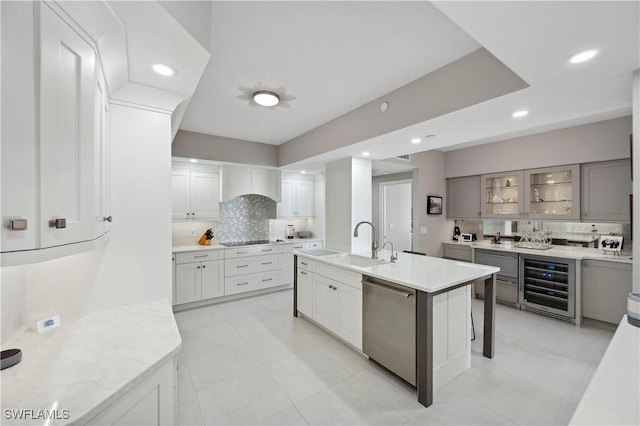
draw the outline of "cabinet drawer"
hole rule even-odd
[[[260,245],[258,246],[251,246],[231,248],[225,249],[225,257],[226,259],[247,257],[252,256],[268,255],[273,254],[278,254],[282,253],[282,245]]]
[[[176,264],[199,262],[212,260],[216,260],[223,259],[224,250],[209,250],[207,251],[180,253],[176,253]]]
[[[486,251],[476,250],[475,263],[485,265],[499,267],[500,269],[499,275],[507,276],[515,278],[518,278],[518,255],[513,253],[490,251]]]
[[[297,265],[298,269],[303,269],[312,272],[314,272],[316,263],[306,258],[298,257],[297,260]]]
[[[443,244],[444,258],[470,262],[472,261],[472,248],[469,246],[460,245],[462,246],[457,246],[449,244]]]
[[[236,294],[273,287],[281,284],[281,271],[273,271],[265,273],[252,274],[234,277],[229,277],[225,279],[225,295]]]
[[[282,269],[281,268],[281,263],[282,255],[278,254],[278,255],[246,257],[247,258],[225,259],[225,276],[235,276]]]
[[[338,282],[346,284],[357,289],[362,290],[362,275],[354,272],[348,271],[344,269],[327,265],[322,263],[316,263],[314,272],[319,275],[323,276]]]

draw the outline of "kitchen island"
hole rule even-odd
[[[347,288],[352,304],[358,296],[362,313],[362,281],[370,278],[384,281],[415,290],[415,348],[416,362],[415,378],[418,400],[423,405],[429,407],[433,402],[433,389],[442,386],[444,380],[449,380],[470,367],[470,348],[466,326],[470,321],[470,310],[469,287],[474,282],[483,281],[485,286],[483,356],[490,358],[494,357],[495,287],[495,278],[499,268],[447,260],[438,258],[400,253],[397,263],[372,260],[364,256],[325,250],[304,250],[295,252],[294,317],[302,313],[309,318],[309,309],[299,306],[299,300],[307,306],[306,296],[299,298],[298,293],[309,292],[298,286],[313,276],[314,292],[316,297],[317,283],[327,284],[330,289],[339,292],[341,287]],[[464,357],[454,360],[440,372],[445,379],[434,378],[434,348],[440,353],[450,350],[446,342],[442,348],[433,342],[462,341]],[[446,310],[448,295],[460,294],[451,298],[462,300],[463,310],[457,309],[454,315]],[[352,305],[343,313],[351,322],[362,321],[362,315],[353,314],[356,305]],[[439,315],[434,318],[434,300],[439,304],[445,304],[444,319]],[[350,335],[340,331],[348,328],[350,324],[338,324],[335,334],[341,337]],[[347,341],[358,349],[363,349],[356,338]],[[350,285],[342,286],[340,275]],[[320,313],[315,304],[312,316]],[[454,327],[456,322],[464,326],[459,329]],[[347,299],[335,303],[347,305]],[[456,336],[449,336],[450,331],[455,330]],[[339,309],[335,312],[338,317],[342,315]],[[359,331],[352,330],[352,335]],[[303,267],[308,269],[298,270]]]

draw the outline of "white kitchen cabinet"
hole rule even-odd
[[[282,180],[281,188],[282,196],[281,201],[278,205],[278,217],[310,217],[314,216],[314,184],[313,180],[299,176],[286,175]]]
[[[582,260],[582,311],[583,317],[591,318],[611,323],[618,324],[627,310],[627,298],[632,289],[632,265],[624,263],[592,260]]]
[[[202,300],[202,282],[201,263],[190,263],[186,264],[176,264],[176,283],[175,292],[176,296],[175,303],[178,304],[188,303]]]
[[[203,300],[223,296],[224,294],[224,263],[221,261],[207,261],[202,263],[202,271],[201,292]]]
[[[309,270],[299,269],[297,273],[297,310],[309,317],[313,317],[313,275]]]
[[[181,253],[175,254],[175,260],[174,305],[178,305],[188,303],[219,297],[224,295],[224,267],[223,254],[222,250],[211,250],[198,252]]]
[[[211,173],[195,171],[177,170],[172,170],[172,206],[174,219],[215,219],[219,217],[219,175],[215,173]]]
[[[345,284],[338,283],[334,285],[334,291],[337,295],[335,318],[335,328],[336,334],[353,345],[358,348],[362,348],[362,291]]]
[[[629,159],[623,160],[581,164],[581,220],[586,221],[597,221],[630,223],[630,218],[629,196],[632,192],[632,184],[630,174],[631,163]]]
[[[277,202],[281,201],[281,175],[280,171],[276,170],[242,166],[228,165],[222,166],[222,201],[225,202],[242,195],[255,194],[267,197]]]
[[[108,105],[108,95],[93,47],[76,30],[53,11],[47,2],[17,2],[2,5],[3,11],[21,19],[2,26],[2,40],[10,40],[11,49],[3,43],[2,104],[12,107],[2,109],[2,263],[6,265],[35,262],[93,249],[92,241],[109,231],[110,223],[104,220],[110,216]],[[26,229],[10,229],[11,220],[26,219]]]
[[[446,214],[447,218],[460,219],[479,219],[481,215],[482,205],[480,194],[481,194],[481,177],[477,176],[469,176],[447,179],[447,186],[446,197],[447,203]]]
[[[229,248],[225,250],[225,295],[235,294],[264,289],[283,285],[282,263],[283,262],[282,245],[275,244],[271,245],[259,245],[244,247]]]
[[[313,279],[313,314],[312,319],[331,331],[334,331],[336,327],[335,322],[335,316],[337,309],[337,298],[334,292],[334,288],[337,283],[335,281],[323,276],[314,274]]]

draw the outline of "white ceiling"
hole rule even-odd
[[[341,2],[215,2],[211,3],[211,58],[180,128],[187,130],[272,144],[281,144],[458,58],[482,45],[529,84],[528,88],[288,166],[290,170],[322,168],[324,162],[369,151],[376,160],[432,149],[446,150],[626,115],[631,113],[631,82],[633,70],[640,68],[640,1],[547,1]],[[265,110],[238,99],[238,86],[252,86],[258,82],[275,87],[285,86],[287,93],[297,97],[289,109]],[[598,48],[601,52],[592,62],[578,65],[569,64],[568,57],[585,48]],[[511,118],[511,112],[523,108],[530,110],[528,117],[518,120]],[[410,139],[429,134],[437,135],[419,145],[411,145]]]

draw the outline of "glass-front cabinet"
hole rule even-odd
[[[578,164],[564,166],[489,174],[481,175],[482,197],[482,218],[490,218],[519,219],[517,218],[560,220],[580,220],[580,168]]]
[[[566,220],[580,220],[580,168],[578,164],[550,168],[525,170],[524,175],[525,193],[524,214],[526,218],[537,219]]]
[[[482,193],[482,216],[485,218],[517,218],[523,216],[523,171],[515,171],[509,172],[482,175],[481,179]]]

